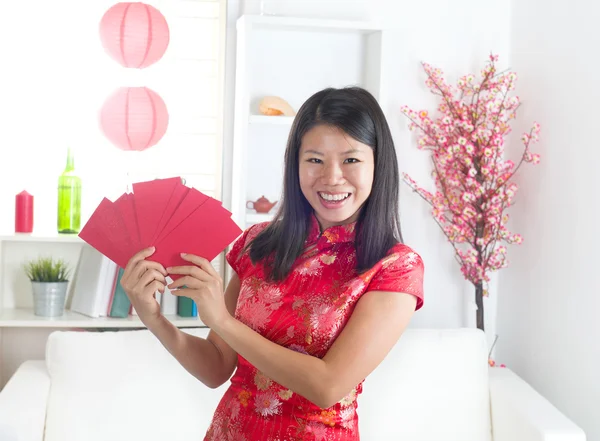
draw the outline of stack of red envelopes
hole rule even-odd
[[[135,183],[133,185],[133,193],[125,193],[113,202],[104,198],[94,212],[79,234],[82,239],[121,267],[125,267],[132,256],[147,247],[154,246],[157,250],[147,259],[155,261],[167,267],[191,264],[181,258],[180,253],[191,253],[212,260],[243,232],[231,218],[231,213],[222,206],[221,202],[183,184],[180,177]]]

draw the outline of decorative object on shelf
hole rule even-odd
[[[25,271],[32,284],[34,303],[34,314],[38,316],[49,317],[63,316],[64,311],[68,281],[70,270],[65,262],[60,259],[56,260],[46,257],[41,257],[34,260],[27,262],[25,266]]]
[[[484,331],[483,297],[488,295],[488,287],[491,273],[507,266],[506,247],[499,243],[520,244],[523,238],[506,230],[508,215],[506,211],[511,205],[518,187],[511,179],[524,162],[538,164],[540,156],[530,151],[530,144],[539,141],[540,124],[535,123],[528,133],[522,134],[523,152],[517,164],[505,158],[504,150],[505,136],[511,132],[509,121],[515,118],[520,98],[508,95],[515,87],[516,73],[507,71],[498,72],[496,65],[499,56],[491,55],[488,64],[483,68],[481,81],[476,80],[474,75],[467,75],[460,78],[456,87],[447,84],[440,70],[423,62],[423,66],[427,76],[426,83],[432,93],[441,97],[437,117],[430,117],[426,110],[414,111],[403,105],[402,112],[411,121],[410,130],[418,129],[422,134],[418,142],[419,149],[430,149],[436,190],[434,194],[420,186],[408,175],[404,173],[404,181],[432,207],[432,215],[452,245],[463,276],[475,286],[476,327]]]
[[[76,234],[80,232],[81,212],[81,195],[82,187],[81,178],[75,173],[74,158],[73,151],[69,147],[67,155],[67,162],[64,170],[58,180],[57,229],[59,233],[68,234]]]
[[[250,209],[254,209],[258,213],[268,213],[277,203],[277,201],[271,202],[263,195],[255,201],[247,201],[246,207]]]
[[[25,190],[16,195],[15,200],[15,233],[30,233],[33,231],[34,209],[34,197]]]
[[[100,125],[105,136],[116,146],[122,150],[129,151],[143,151],[157,144],[166,132],[169,121],[169,116],[166,105],[160,96],[154,91],[146,87],[123,87],[116,90],[105,102],[100,113]]]
[[[168,24],[162,13],[153,6],[139,2],[122,2],[114,5],[106,11],[101,20],[99,30],[102,44],[108,55],[124,67],[141,69],[149,66],[160,60],[166,51],[170,40],[170,33]]]
[[[269,116],[276,116],[280,115],[289,116],[295,116],[296,113],[289,103],[280,97],[274,96],[266,96],[261,99],[259,106],[259,110],[261,114]]]

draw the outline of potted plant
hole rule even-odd
[[[25,264],[25,271],[32,284],[34,303],[34,312],[36,316],[51,317],[61,316],[64,311],[68,281],[70,271],[66,263],[62,259],[55,260],[50,257],[41,257],[30,261]]]
[[[520,244],[523,239],[521,235],[510,232],[507,227],[508,209],[513,205],[517,187],[514,176],[524,163],[538,164],[541,156],[531,151],[531,144],[539,141],[540,126],[537,122],[521,139],[523,146],[516,163],[506,157],[504,147],[511,129],[510,121],[515,119],[520,102],[518,96],[508,96],[515,88],[517,76],[513,71],[498,72],[496,65],[499,56],[492,54],[479,79],[472,75],[464,75],[455,87],[446,82],[441,71],[426,63],[422,63],[427,76],[426,85],[439,99],[437,115],[430,116],[427,110],[416,111],[404,105],[401,110],[410,121],[409,129],[421,132],[417,147],[431,151],[432,173],[435,183],[435,192],[431,192],[421,186],[406,173],[403,180],[432,207],[432,215],[454,248],[463,276],[475,287],[476,319],[477,327],[484,331],[483,297],[488,295],[487,284],[490,280],[490,274],[508,265],[506,244]]]

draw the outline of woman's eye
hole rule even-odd
[[[359,161],[358,159],[354,158],[350,158],[346,159],[346,162],[349,163],[358,163]]]
[[[307,161],[311,163],[315,163],[317,164],[323,162],[320,159],[316,158],[311,158]]]

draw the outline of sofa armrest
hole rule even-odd
[[[570,420],[527,383],[508,368],[490,368],[489,381],[492,419],[493,441],[586,441],[586,436],[582,429]]]
[[[50,385],[50,380],[46,368],[45,361],[31,360],[22,363],[0,392],[0,441],[43,441],[47,401]]]

